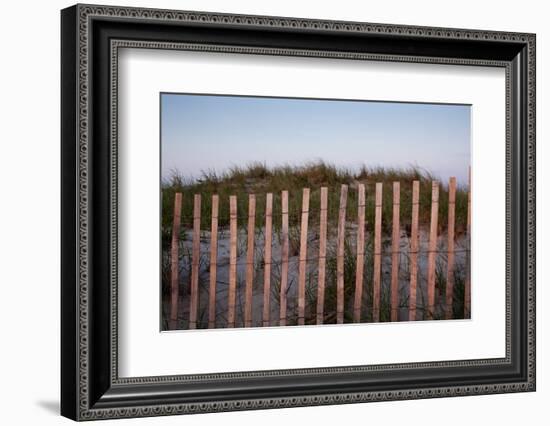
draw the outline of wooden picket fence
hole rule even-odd
[[[361,322],[363,291],[365,244],[365,217],[366,201],[365,184],[358,184],[356,263],[353,304],[353,322]],[[340,192],[336,249],[336,323],[344,324],[344,287],[351,284],[345,282],[344,275],[346,212],[348,195],[348,185],[342,185]],[[391,321],[398,321],[399,301],[398,297],[400,241],[400,182],[393,182],[391,254],[390,315]],[[169,329],[176,329],[179,309],[179,245],[182,208],[182,193],[176,193],[174,199],[174,209],[170,257],[171,280]],[[433,180],[431,191],[431,209],[429,233],[427,276],[427,319],[432,318],[435,311],[436,257],[437,253],[439,198],[439,183]],[[302,195],[297,300],[297,323],[302,326],[305,322],[306,296],[306,277],[308,257],[308,231],[310,188],[304,188]],[[409,320],[416,320],[418,279],[420,181],[414,181],[412,187],[412,207],[410,247]],[[193,203],[193,219],[189,316],[189,329],[197,328],[199,300],[199,272],[201,209],[201,195],[195,193]],[[316,319],[316,324],[323,324],[324,318],[326,275],[328,188],[323,186],[320,190],[320,209]],[[244,309],[244,327],[250,327],[253,323],[252,313],[254,274],[254,255],[256,216],[256,194],[248,194],[248,210]],[[229,220],[229,278],[226,328],[233,328],[236,324],[237,268],[237,196],[229,196],[230,215]],[[455,245],[455,216],[456,178],[450,177],[449,184],[447,241],[447,267],[444,312],[444,318],[451,319],[453,314]],[[281,191],[281,270],[278,325],[283,326],[287,324],[287,294],[289,263],[289,191]],[[380,322],[381,269],[382,249],[382,183],[376,183],[375,190],[374,254],[372,307],[372,321]],[[262,325],[267,326],[272,325],[271,312],[271,282],[273,223],[273,193],[266,193]],[[219,195],[212,195],[208,303],[208,328],[216,328],[216,303]],[[470,279],[468,266],[464,291],[464,317],[469,316],[470,298]],[[471,192],[469,188],[468,197],[466,233],[470,235],[471,209]],[[469,265],[469,249],[465,261]]]

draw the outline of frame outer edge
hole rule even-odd
[[[74,6],[61,10],[61,115],[61,187],[61,347],[61,414],[74,420],[78,420],[78,392],[79,384],[77,371],[79,359],[78,354],[78,341],[79,337],[78,324],[78,281],[77,277],[78,263],[76,235],[77,231],[76,200],[78,195],[77,174],[76,168],[77,164],[76,135],[78,124],[78,118],[76,113],[77,93],[77,60],[78,32],[77,25],[78,7]]]
[[[528,207],[528,245],[527,249],[528,273],[527,275],[528,295],[528,378],[530,385],[532,391],[536,391],[536,34],[529,34],[527,46],[528,73],[527,77],[528,83],[528,103],[527,107],[528,135],[527,145],[528,153],[527,163],[528,179],[528,191],[527,195]]]

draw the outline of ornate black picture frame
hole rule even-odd
[[[61,414],[75,420],[85,420],[269,408],[528,391],[535,391],[535,34],[531,34],[254,16],[83,5],[76,5],[61,11],[62,97],[62,268],[61,301],[62,339]],[[380,60],[442,64],[495,66],[506,69],[507,148],[506,181],[506,325],[506,354],[505,358],[421,363],[354,366],[177,376],[119,378],[117,362],[117,144],[117,48],[122,47],[174,49],[332,58]]]

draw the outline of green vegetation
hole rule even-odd
[[[402,228],[409,230],[411,221],[412,195],[412,182],[416,180],[420,181],[420,194],[419,219],[421,226],[429,225],[431,210],[431,184],[434,178],[429,172],[413,167],[405,169],[372,168],[364,167],[355,172],[330,165],[323,162],[318,162],[299,166],[285,166],[270,168],[257,162],[244,167],[234,167],[222,174],[207,171],[199,178],[193,181],[188,181],[177,172],[173,173],[171,178],[162,183],[162,228],[167,238],[163,238],[164,244],[168,243],[172,225],[174,192],[183,192],[183,202],[182,225],[183,229],[192,227],[193,201],[194,194],[201,194],[201,229],[208,230],[210,226],[211,208],[211,198],[214,193],[220,196],[219,219],[219,226],[223,228],[229,225],[229,195],[236,195],[238,202],[238,216],[239,226],[245,226],[248,218],[248,194],[256,194],[256,227],[262,227],[264,222],[265,200],[266,193],[273,193],[273,225],[277,230],[280,225],[281,205],[281,191],[289,190],[289,216],[290,226],[299,225],[303,188],[310,188],[310,223],[314,224],[319,217],[320,189],[323,185],[329,188],[328,199],[328,211],[329,225],[337,222],[340,194],[340,188],[343,183],[349,185],[347,208],[347,221],[356,222],[357,210],[357,185],[361,183],[365,184],[367,197],[366,214],[367,227],[372,227],[374,220],[374,205],[375,185],[378,181],[383,183],[383,230],[388,233],[391,229],[392,209],[392,183],[398,181],[401,185],[400,219]],[[467,188],[458,187],[456,197],[456,231],[458,236],[465,231],[467,211]],[[446,228],[448,209],[448,185],[446,181],[440,185],[439,222],[441,231]]]
[[[229,195],[237,195],[238,222],[242,231],[248,224],[248,194],[256,194],[255,251],[255,292],[261,291],[263,284],[263,245],[265,217],[265,198],[267,193],[273,193],[273,215],[274,239],[279,238],[281,223],[281,191],[289,190],[289,237],[290,255],[296,262],[300,247],[300,225],[303,188],[310,188],[309,227],[313,245],[318,244],[320,205],[320,187],[328,187],[328,206],[329,238],[334,239],[338,216],[341,185],[348,184],[347,223],[344,270],[345,290],[345,323],[352,322],[356,260],[353,227],[357,224],[358,183],[366,186],[366,232],[372,234],[374,226],[374,213],[375,185],[380,181],[383,185],[382,221],[384,234],[383,253],[389,252],[393,204],[392,200],[393,182],[400,182],[400,226],[410,238],[413,181],[419,180],[420,186],[419,223],[425,231],[430,224],[432,175],[418,168],[394,169],[364,167],[354,172],[320,162],[299,166],[286,166],[269,168],[261,164],[253,164],[243,168],[235,167],[222,174],[206,173],[196,180],[189,181],[176,172],[162,184],[162,271],[163,293],[166,300],[169,296],[169,248],[172,230],[174,194],[179,191],[183,194],[182,225],[180,236],[180,258],[188,260],[180,264],[181,295],[187,295],[190,270],[190,230],[193,225],[193,199],[195,194],[201,194],[201,231],[209,231],[211,224],[211,201],[213,193],[219,195],[219,231],[227,236],[229,221]],[[334,323],[336,319],[336,249],[334,241],[327,246],[325,302],[325,323]],[[363,279],[363,321],[372,321],[373,255],[372,238],[366,238]],[[317,278],[316,265],[312,264],[306,278],[306,324],[315,324],[317,290]],[[466,267],[457,263],[455,271],[454,318],[463,318]],[[467,187],[458,187],[456,195],[456,238],[465,233],[467,216]],[[382,267],[380,311],[380,321],[388,321],[390,317],[389,269],[387,265]],[[448,210],[448,182],[440,184],[439,211],[439,234],[446,231]],[[438,256],[436,268],[436,287],[440,300],[444,300],[446,277],[446,258],[444,253]],[[271,303],[278,304],[281,276],[280,259],[272,259]],[[209,252],[202,250],[199,262],[199,286],[202,292],[208,292],[209,276],[208,270]],[[408,254],[403,254],[400,259],[400,280],[407,280],[409,275]],[[199,307],[199,328],[207,326],[207,306],[204,297]],[[288,325],[296,324],[296,307],[289,301]],[[239,256],[243,256],[246,245],[246,235],[239,234]],[[425,316],[423,294],[418,292],[418,309],[420,317]],[[400,307],[408,307],[408,292],[400,293]],[[242,318],[242,299],[237,299],[237,318]],[[419,280],[425,282],[425,271],[419,270]],[[218,282],[220,290],[228,283]],[[315,256],[307,262],[318,262]],[[222,325],[225,320],[223,316],[219,320]],[[290,300],[295,297],[292,289]]]

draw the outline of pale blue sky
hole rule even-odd
[[[195,179],[204,171],[213,170],[221,173],[231,166],[259,162],[272,166],[288,164],[297,165],[317,160],[354,170],[363,164],[370,166],[405,167],[415,165],[428,170],[444,181],[454,175],[461,184],[466,184],[470,157],[470,105],[458,105],[301,99],[205,95],[161,94],[161,157],[162,177],[167,178],[175,168],[184,176]]]

